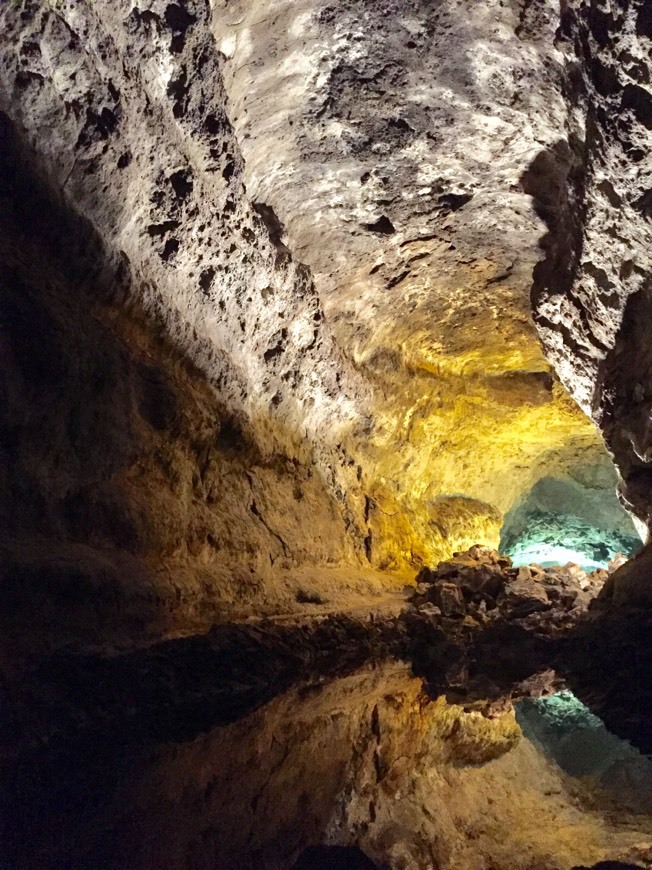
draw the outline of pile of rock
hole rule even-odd
[[[465,552],[455,554],[451,560],[440,563],[435,569],[423,568],[419,573],[412,604],[428,615],[455,619],[467,616],[491,618],[500,617],[516,619],[535,613],[561,609],[566,612],[586,609],[591,601],[600,591],[608,575],[607,571],[600,569],[590,573],[573,563],[547,568],[534,564],[528,566],[514,567],[510,559],[487,547],[476,545]]]
[[[514,567],[510,559],[489,548],[477,545],[432,569],[422,569],[417,578],[417,587],[403,615],[414,672],[423,677],[429,694],[444,694],[456,703],[493,715],[509,706],[514,698],[530,696],[537,697],[564,688],[568,660],[575,655],[573,644],[578,624],[585,622],[587,610],[604,585],[609,572],[600,570],[589,573],[576,564],[547,568],[537,565]]]

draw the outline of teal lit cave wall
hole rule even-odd
[[[611,798],[631,811],[646,813],[652,812],[652,760],[624,741],[609,732],[602,721],[597,717],[568,690],[554,695],[538,699],[525,699],[515,704],[516,717],[525,737],[562,768],[570,776],[591,779],[604,789]]]
[[[575,469],[572,475],[564,478],[547,477],[539,480],[526,496],[506,515],[501,534],[501,552],[511,557],[515,565],[538,563],[545,567],[572,561],[589,570],[605,566],[618,552],[628,558],[641,547],[641,541],[631,518],[619,503],[616,493],[616,477],[614,469],[606,463]]]

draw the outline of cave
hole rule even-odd
[[[7,870],[287,870],[303,868],[414,870],[575,870],[579,868],[652,868],[652,343],[652,89],[650,0],[79,0],[11,0],[0,5],[0,803],[0,867]]]
[[[538,563],[545,567],[573,562],[590,571],[615,565],[616,561],[628,559],[641,549],[642,541],[632,518],[619,502],[616,492],[617,478],[612,466],[605,464],[601,466],[577,466],[564,478],[549,476],[539,478],[531,489],[505,514],[499,546],[500,552],[510,556],[515,564],[524,565]]]

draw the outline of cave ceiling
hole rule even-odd
[[[436,497],[463,494],[505,511],[548,466],[562,473],[585,452],[588,464],[601,453],[599,439],[553,381],[533,324],[530,303],[531,272],[540,255],[541,225],[519,180],[534,157],[557,140],[567,112],[560,89],[561,57],[551,47],[558,16],[552,5],[482,4],[469,13],[467,4],[323,3],[313,4],[214,4],[213,28],[222,53],[230,116],[242,151],[248,195],[273,211],[281,240],[311,269],[324,312],[340,347],[367,382],[375,428],[358,450],[372,461],[379,499],[408,498],[413,510]]]
[[[133,320],[157,321],[175,345],[206,374],[223,405],[244,422],[264,456],[281,453],[315,468],[345,516],[341,557],[401,573],[479,540],[496,545],[503,516],[541,477],[609,461],[599,435],[556,380],[541,348],[531,313],[531,282],[545,228],[520,180],[537,156],[557,143],[570,113],[562,93],[563,56],[553,45],[558,16],[553,4],[485,3],[340,3],[100,3],[10,4],[2,10],[2,24],[19,49],[2,57],[1,102],[52,182],[97,230],[123,279],[104,302],[106,315],[131,332]]]

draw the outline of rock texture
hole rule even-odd
[[[411,552],[429,563],[453,552],[435,538],[448,535],[449,496],[461,494],[477,502],[469,507],[489,521],[473,541],[458,538],[460,550],[479,540],[496,545],[491,505],[503,513],[542,474],[541,465],[556,466],[563,472],[598,446],[589,430],[578,429],[576,413],[550,379],[531,326],[529,288],[541,229],[518,179],[537,153],[557,139],[567,112],[561,92],[561,56],[551,47],[558,16],[553,4],[441,4],[384,2],[214,3],[213,28],[225,57],[224,74],[231,118],[242,149],[248,191],[273,208],[283,226],[285,243],[309,265],[335,337],[372,388],[374,425],[359,448],[363,467],[374,469],[369,482],[371,546],[386,566],[402,562],[385,543],[392,525],[402,524],[403,558]],[[422,542],[429,537],[434,537],[430,555]]]
[[[559,656],[558,641],[573,630],[604,585],[605,570],[588,574],[576,565],[546,569],[536,565],[513,568],[510,559],[486,548],[474,547],[466,553],[456,554],[452,560],[440,563],[434,571],[424,569],[417,578],[417,586],[406,616],[413,643],[416,671],[427,678],[432,694],[448,693],[454,697],[480,701],[485,710],[495,700],[499,709],[505,698],[519,693],[539,695],[553,691],[560,677],[554,671]]]
[[[650,227],[650,167],[648,158],[652,144],[652,94],[650,90],[650,49],[652,34],[649,4],[643,0],[612,3],[572,1],[563,5],[558,44],[566,59],[565,94],[570,109],[566,134],[554,147],[538,156],[524,177],[524,187],[533,194],[550,231],[544,242],[546,257],[536,270],[533,302],[538,328],[548,354],[569,391],[600,424],[623,478],[623,493],[629,505],[644,522],[648,517],[649,380],[649,351],[645,324],[649,319],[649,284],[652,231]]]
[[[575,777],[588,777],[599,782],[602,787],[616,797],[618,801],[638,812],[649,812],[652,807],[652,760],[641,754],[627,742],[617,738],[606,729],[603,722],[595,716],[569,692],[562,692],[550,697],[524,700],[516,705],[517,720],[525,735],[557,762],[563,770]]]
[[[6,260],[10,270],[3,344],[12,419],[7,420],[9,570],[13,589],[101,589],[106,625],[115,626],[112,601],[152,633],[247,610],[288,611],[303,591],[333,601],[355,589],[395,588],[390,572],[407,579],[420,567],[479,541],[496,546],[503,514],[543,475],[605,457],[599,437],[550,375],[529,316],[529,275],[537,255],[539,223],[517,181],[534,155],[553,140],[565,116],[558,54],[550,47],[556,19],[552,9],[493,5],[468,18],[452,3],[438,11],[411,3],[392,30],[393,7],[375,4],[319,5],[132,2],[36,4],[24,1],[2,6],[0,24],[12,49],[0,57],[0,104],[6,115]],[[40,495],[58,525],[15,509],[35,478],[52,480]],[[65,617],[73,636],[96,622],[82,610]],[[58,362],[57,386],[45,386],[49,359]],[[50,193],[26,196],[40,176]],[[71,433],[59,431],[64,414],[73,418]],[[40,401],[39,420],[26,410]],[[20,252],[28,226],[36,231]]]
[[[153,733],[139,747],[125,747],[116,731],[113,744],[102,742],[89,754],[80,743],[40,749],[5,768],[2,791],[3,857],[12,866],[80,866],[170,868],[189,865],[204,868],[290,868],[306,846],[322,843],[357,846],[379,866],[397,870],[413,866],[461,870],[491,866],[507,870],[566,867],[630,855],[650,838],[649,818],[641,817],[623,826],[618,810],[572,782],[523,738],[510,712],[492,720],[423,696],[420,683],[395,664],[361,671],[339,680],[301,685],[239,720],[171,746]]]
[[[2,298],[3,332],[2,474],[3,640],[13,650],[79,641],[137,643],[178,628],[205,625],[225,613],[245,615],[255,606],[274,612],[297,605],[296,597],[316,580],[292,574],[293,567],[347,562],[347,593],[362,585],[367,592],[383,586],[370,572],[362,584],[355,566],[365,560],[362,537],[334,492],[311,463],[286,452],[264,452],[252,422],[218,398],[200,374],[161,333],[154,332],[135,303],[118,310],[110,303],[116,292],[132,293],[133,281],[121,257],[112,255],[90,225],[40,179],[5,121],[2,146]],[[321,595],[330,599],[344,578],[321,572]]]
[[[578,467],[565,479],[550,477],[541,478],[524,498],[506,514],[501,531],[500,551],[510,556],[516,563],[543,562],[550,564],[575,560],[590,568],[605,567],[618,554],[628,557],[641,548],[642,544],[631,518],[623,511],[616,494],[617,476],[611,463],[606,462],[602,465]]]
[[[608,729],[648,754],[652,749],[652,700],[647,677],[652,664],[647,637],[652,626],[648,584],[640,581],[647,576],[648,549],[621,567],[613,566],[613,574],[600,569],[589,574],[574,564],[547,569],[534,565],[512,568],[510,559],[486,548],[475,547],[432,570],[423,569],[404,619],[409,639],[407,653],[417,674],[423,675],[433,696],[444,693],[451,699],[491,713],[513,698],[544,695],[567,686],[604,721]]]
[[[177,0],[18,0],[0,5],[0,531],[0,787],[3,860],[13,867],[291,867],[310,845],[357,846],[375,863],[392,867],[551,868],[645,855],[649,824],[576,790],[518,734],[511,701],[568,686],[617,734],[652,750],[649,563],[648,549],[613,573],[517,566],[481,544],[497,546],[506,513],[513,544],[548,535],[549,518],[532,523],[535,502],[617,539],[627,522],[601,495],[614,487],[601,437],[571,396],[600,425],[622,476],[621,496],[641,521],[650,515],[649,187],[651,18],[646,0],[566,0],[560,12],[552,2],[441,0]],[[419,572],[409,607],[399,588]]]

